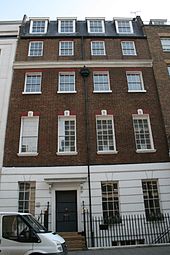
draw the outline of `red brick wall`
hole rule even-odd
[[[80,69],[71,69],[76,71],[76,87],[77,93],[73,94],[57,94],[58,71],[64,71],[60,69],[44,69],[42,79],[42,95],[23,95],[25,73],[30,70],[15,70],[13,80],[9,109],[5,149],[4,166],[38,166],[71,165],[82,165],[86,164],[86,147],[84,106],[83,85],[83,80],[79,73]],[[85,80],[88,88],[89,110],[89,114],[90,156],[90,163],[94,164],[140,163],[168,161],[167,147],[158,98],[152,68],[143,68],[137,69],[132,68],[129,70],[138,70],[142,71],[146,93],[128,93],[127,87],[126,74],[127,68],[108,68],[110,76],[110,82],[112,93],[93,93],[93,89],[92,74],[94,69],[90,69],[90,76]],[[20,124],[21,112],[35,111],[40,113],[39,137],[38,146],[38,156],[34,157],[21,157],[17,156],[19,146]],[[57,147],[57,121],[58,115],[65,110],[69,110],[76,114],[77,130],[77,144],[78,154],[70,156],[62,156],[56,155]],[[95,117],[103,108],[114,116],[116,140],[116,147],[119,153],[115,155],[97,155],[96,150],[96,122]],[[132,123],[132,114],[137,113],[137,109],[143,109],[144,113],[150,114],[151,125],[156,153],[136,153],[133,128]],[[21,45],[27,41],[23,39]],[[21,57],[25,59],[26,55]],[[100,71],[105,69],[96,69]]]
[[[82,43],[81,38],[74,38],[46,39],[42,39],[44,42],[44,51],[43,56],[39,57],[29,57],[28,54],[29,42],[33,40],[23,39],[19,40],[16,54],[16,61],[33,61],[38,60],[45,61],[53,61],[76,60],[82,60],[82,53],[81,51],[83,48],[85,60],[99,60],[103,59],[103,60],[126,59],[149,59],[150,55],[146,39],[138,39],[134,38],[130,39],[122,38],[123,39],[101,38],[97,38],[85,38]],[[59,56],[59,41],[63,40],[74,40],[74,56],[70,56],[68,57],[64,56]],[[123,56],[121,49],[121,40],[134,40],[137,52],[137,56]],[[105,41],[106,56],[91,56],[91,41],[97,41],[95,40]],[[39,39],[36,40],[39,41]],[[82,45],[83,42],[83,47]]]

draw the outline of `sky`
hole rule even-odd
[[[143,21],[148,21],[151,19],[167,19],[170,23],[170,0],[111,0],[25,0],[27,1],[19,0],[1,0],[0,15],[0,21],[17,20],[22,20],[25,13],[29,17],[48,17],[52,20],[54,20],[58,17],[75,17],[79,20],[85,20],[86,17],[103,17],[107,20],[111,20],[115,17],[134,17],[140,15]]]

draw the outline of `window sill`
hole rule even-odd
[[[16,154],[20,157],[21,155],[21,157],[24,156],[38,156],[38,153],[34,152],[30,153],[32,152],[25,152],[23,153],[21,152]]]
[[[93,91],[93,93],[112,93],[112,90],[108,90],[106,91]]]
[[[100,152],[102,151],[97,151],[97,154],[100,154],[98,155],[103,154],[118,154],[118,151],[104,151]]]
[[[145,93],[147,91],[145,90],[128,90],[129,93]]]
[[[28,55],[28,57],[32,58],[33,56],[33,58],[38,57],[42,57],[44,55]]]
[[[64,35],[72,34],[76,34],[76,31],[72,31],[64,32],[58,31],[59,34],[66,34]]]
[[[104,34],[105,32],[106,31],[96,32],[98,31],[91,32],[93,31],[88,31],[89,34]]]
[[[136,153],[155,153],[156,151],[156,149],[144,149],[146,150],[139,149],[141,150],[136,150]]]
[[[124,56],[132,57],[136,57],[138,55],[136,54],[121,54]]]
[[[59,57],[71,57],[75,55],[73,54],[69,55],[59,55]]]
[[[34,32],[30,31],[30,34],[35,34],[33,35],[38,34],[46,34],[47,32],[48,31],[40,32],[36,32],[38,31]]]
[[[57,91],[58,94],[72,94],[77,93],[77,91]]]
[[[28,94],[31,95],[29,94],[33,95],[42,94],[42,92],[22,92],[22,94],[25,94],[23,95]]]
[[[123,32],[117,31],[117,33],[123,35],[123,34],[128,35],[129,34],[130,35],[135,33],[131,31],[132,32],[124,32],[126,31]]]
[[[92,54],[90,55],[95,57],[98,56],[98,57],[102,56],[106,56],[106,54]]]
[[[79,153],[77,152],[57,152],[56,155],[57,155],[61,156],[59,155],[64,156],[68,156],[77,155]]]

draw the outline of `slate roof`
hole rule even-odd
[[[114,20],[110,21],[104,21],[105,23],[105,33],[88,33],[87,25],[87,21],[76,21],[76,32],[74,33],[59,33],[58,30],[58,22],[57,20],[53,21],[49,21],[47,31],[47,33],[43,34],[35,34],[29,33],[30,23],[30,21],[26,21],[25,23],[22,23],[20,31],[20,37],[30,38],[34,37],[38,38],[55,37],[102,37],[119,37],[117,38],[126,37],[130,38],[137,37],[145,37],[144,33],[143,32],[143,24],[141,18],[138,16],[132,20],[132,22],[134,33],[130,34],[121,34],[116,32],[116,29]]]

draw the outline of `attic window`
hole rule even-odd
[[[87,22],[88,32],[91,33],[105,33],[104,19],[88,19]]]
[[[37,34],[43,34],[47,32],[47,24],[48,20],[46,19],[38,19],[34,20],[31,20],[30,23],[30,33]]]
[[[115,21],[116,29],[117,33],[122,34],[131,34],[133,33],[133,29],[132,22],[131,20],[126,20],[126,19],[124,20],[120,19],[122,20],[117,20]]]
[[[77,20],[73,19],[69,19],[65,18],[65,20],[63,17],[62,19],[58,19],[58,32],[61,33],[75,33],[75,21]]]
[[[167,19],[151,19],[150,22],[151,25],[166,25],[167,21]]]

